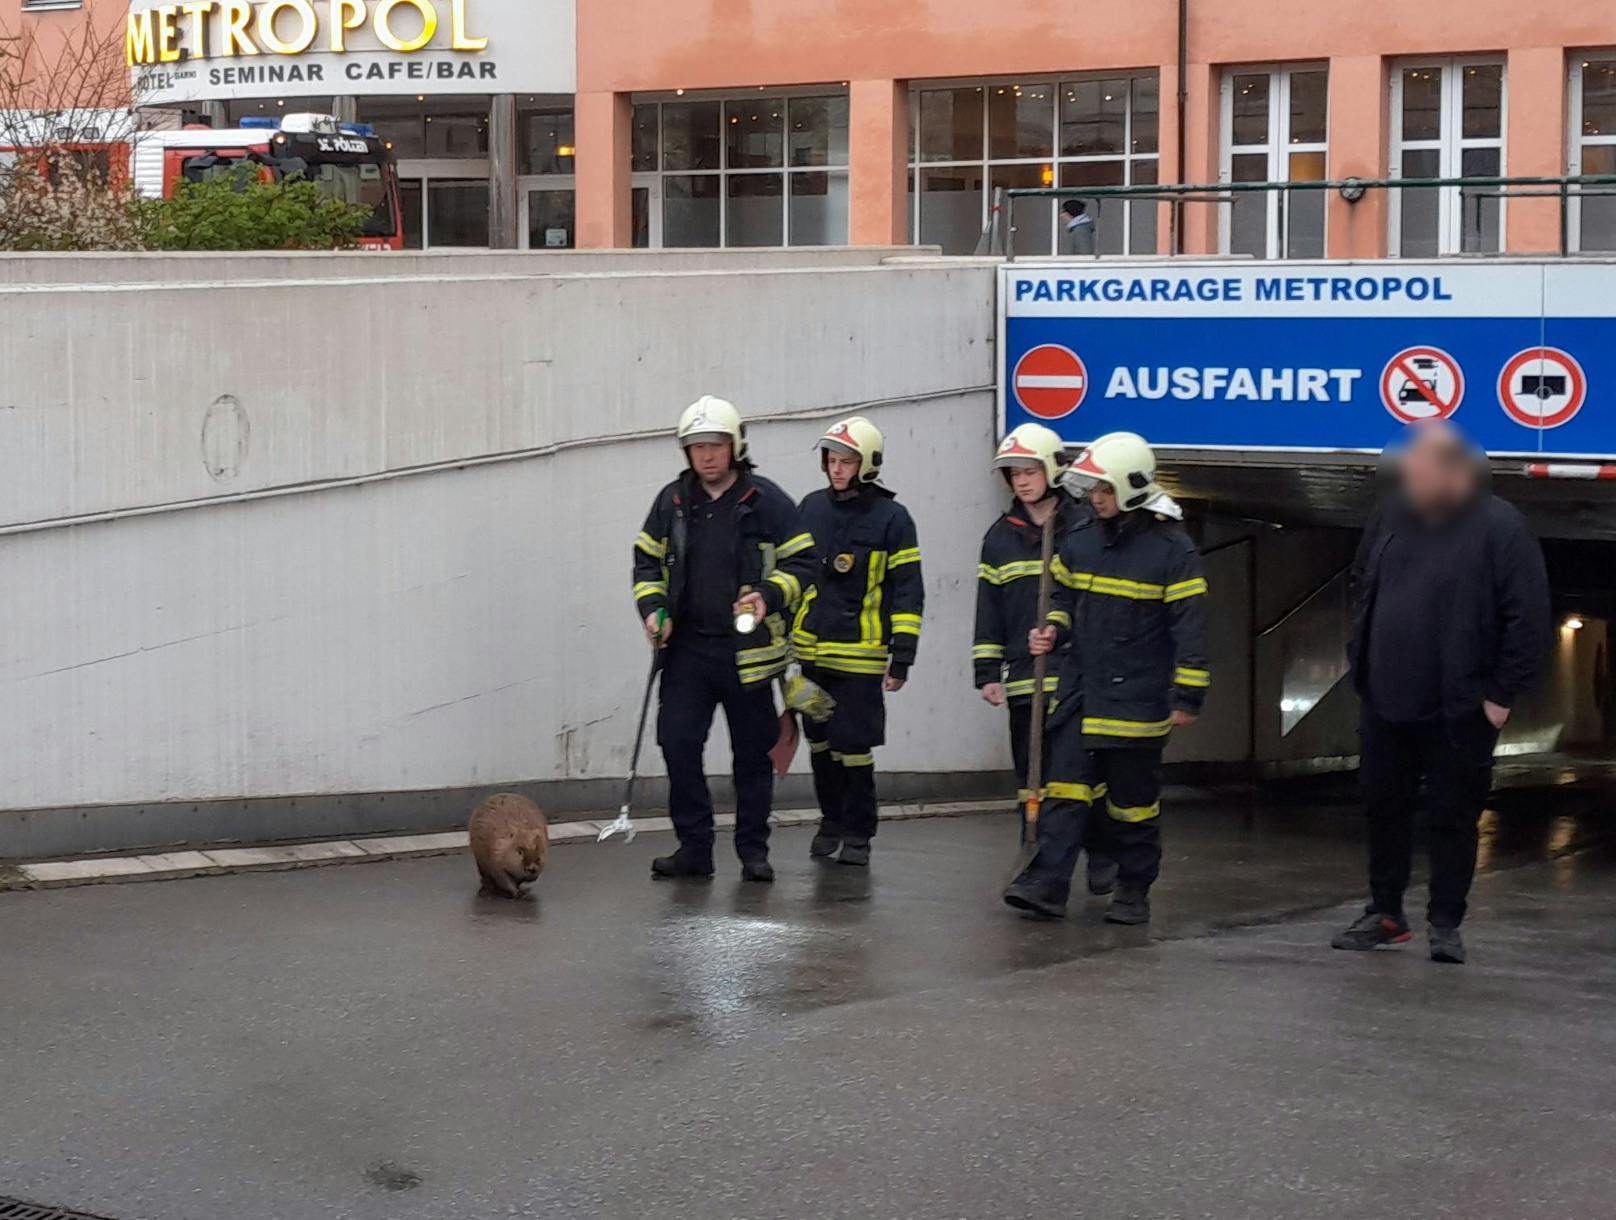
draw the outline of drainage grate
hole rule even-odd
[[[0,1197],[0,1220],[107,1220],[107,1218],[96,1216],[86,1213],[36,1205],[13,1199]]]

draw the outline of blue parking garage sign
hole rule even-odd
[[[1000,272],[1000,408],[1006,429],[1028,421],[1046,423],[1076,446],[1112,430],[1135,431],[1162,448],[1375,453],[1412,422],[1448,418],[1493,454],[1616,459],[1616,265],[1595,263],[1382,263],[1008,264]]]

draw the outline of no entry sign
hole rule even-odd
[[[1582,407],[1587,391],[1586,377],[1580,364],[1568,353],[1557,348],[1537,347],[1520,352],[1506,363],[1500,375],[1498,387],[1499,402],[1509,416],[1525,426],[1540,428],[1556,428],[1570,421]]]
[[[1382,374],[1380,385],[1383,404],[1394,418],[1406,423],[1449,418],[1458,409],[1464,393],[1464,378],[1458,362],[1449,353],[1433,347],[1411,347],[1400,352],[1388,362]]]
[[[1083,361],[1070,349],[1060,345],[1048,344],[1033,348],[1022,356],[1014,371],[1014,388],[1017,399],[1029,414],[1043,420],[1059,419],[1070,414],[1082,403],[1087,390],[1087,372]]]

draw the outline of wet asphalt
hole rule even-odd
[[[1488,816],[1465,968],[1433,965],[1417,943],[1367,956],[1330,951],[1328,936],[1355,913],[1362,869],[1359,819],[1335,796],[1295,791],[1275,802],[1179,802],[1167,811],[1167,855],[1150,930],[1104,926],[1097,901],[1058,924],[1019,919],[997,900],[1016,853],[1013,819],[991,815],[884,825],[870,871],[808,861],[808,829],[775,832],[776,886],[744,886],[730,857],[714,882],[652,883],[647,865],[671,840],[557,847],[532,902],[480,897],[466,857],[0,895],[0,1194],[131,1220],[268,1220],[541,1217],[1364,1217],[1610,1217],[1616,1181],[1616,828],[1604,794],[1568,786],[1508,791]]]

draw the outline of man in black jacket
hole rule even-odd
[[[1428,920],[1431,957],[1437,962],[1462,963],[1466,954],[1459,931],[1475,866],[1479,818],[1490,790],[1492,757],[1500,729],[1542,666],[1550,636],[1549,592],[1541,550],[1515,508],[1489,493],[1482,458],[1447,424],[1422,425],[1401,461],[1402,486],[1367,527],[1353,569],[1354,622],[1349,643],[1353,680],[1362,701],[1361,768],[1368,817],[1371,900],[1363,916],[1331,941],[1338,949],[1365,950],[1411,939],[1402,903],[1410,875],[1415,802],[1423,780],[1428,794],[1431,875]]]
[[[778,486],[754,473],[747,455],[745,429],[736,407],[723,400],[706,396],[686,409],[676,431],[688,468],[658,494],[634,546],[633,595],[653,646],[666,649],[657,729],[670,784],[670,814],[681,844],[676,852],[651,863],[656,877],[710,877],[713,872],[714,812],[703,766],[704,748],[716,707],[723,706],[730,733],[737,804],[735,843],[745,881],[772,882],[774,873],[767,859],[773,778],[769,752],[778,735],[771,681],[786,668],[789,648],[786,621],[815,577],[814,547],[795,504]]]

